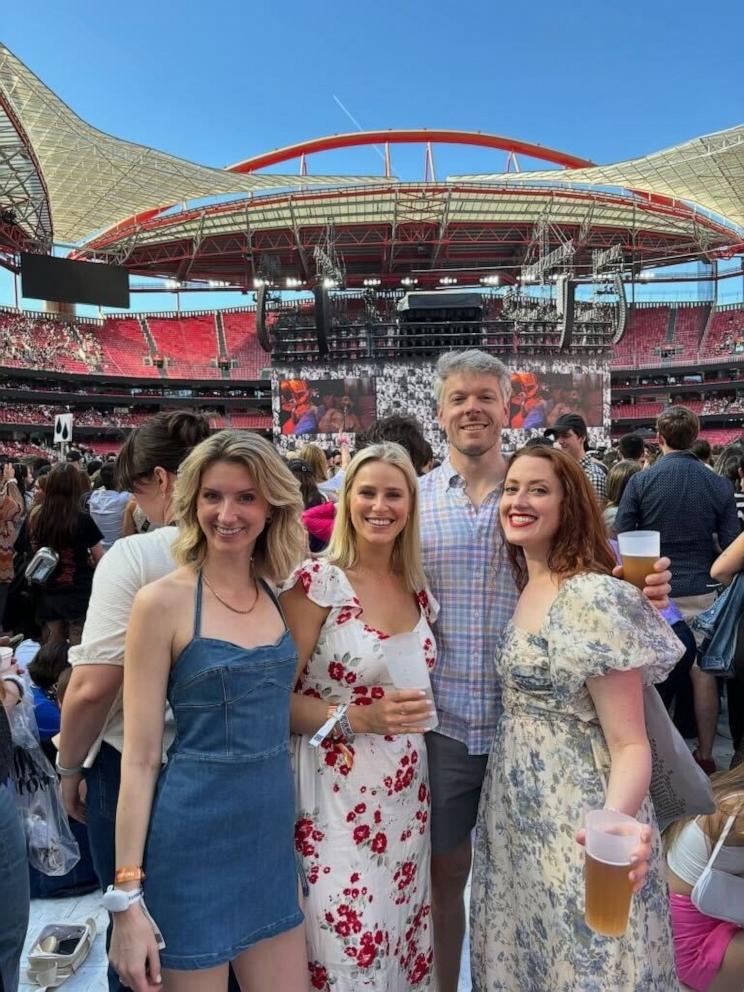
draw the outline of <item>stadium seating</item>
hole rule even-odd
[[[221,378],[221,372],[217,360],[219,350],[215,314],[202,314],[165,318],[148,315],[146,319],[146,325],[153,339],[156,354],[163,357],[167,378]]]
[[[232,379],[255,380],[260,378],[262,370],[270,365],[270,357],[261,347],[258,341],[256,331],[256,311],[228,311],[221,314],[228,357],[234,362],[230,377]]]
[[[676,307],[676,318],[672,345],[677,349],[675,358],[697,361],[699,345],[710,313],[710,305],[704,304],[694,306],[684,305]]]
[[[630,308],[624,334],[621,340],[615,347],[611,363],[612,367],[638,366],[659,361],[658,349],[665,343],[669,319],[669,306],[656,306],[646,307],[636,306]]]
[[[614,404],[611,408],[611,419],[614,421],[622,419],[655,419],[662,411],[664,404],[657,402],[643,402],[634,404]]]
[[[102,327],[96,329],[103,356],[103,371],[116,375],[160,377],[159,371],[152,363],[150,349],[138,319],[129,317],[107,317]]]
[[[272,426],[272,417],[268,415],[252,413],[231,413],[229,416],[231,426],[235,428],[267,429]]]
[[[720,308],[712,317],[707,335],[701,345],[701,357],[712,359],[719,356],[735,355],[740,356],[744,353],[744,307],[740,306]]]

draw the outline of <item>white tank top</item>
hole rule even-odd
[[[708,837],[695,819],[685,826],[667,854],[667,865],[678,877],[691,886],[695,885],[707,864],[712,852]],[[715,869],[734,875],[744,875],[744,846],[731,846],[724,843],[717,856],[715,863]]]

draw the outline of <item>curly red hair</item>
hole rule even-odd
[[[562,495],[560,522],[548,558],[549,569],[564,578],[583,572],[611,574],[617,560],[609,543],[601,510],[595,492],[578,461],[556,448],[540,446],[519,449],[510,460],[506,473],[522,457],[538,458],[550,463],[561,485]],[[508,543],[504,537],[508,558],[518,589],[522,591],[527,581],[527,570],[524,555],[520,547]]]

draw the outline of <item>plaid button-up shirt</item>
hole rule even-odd
[[[607,498],[606,483],[606,474],[602,468],[597,464],[588,453],[580,460],[580,464],[594,489],[599,499],[604,502]]]
[[[441,609],[434,629],[437,645],[437,661],[432,674],[432,684],[439,721],[438,732],[464,743],[472,754],[488,753],[501,711],[501,695],[494,662],[503,629],[513,615],[518,596],[505,551],[498,522],[499,486],[476,508],[466,493],[465,483],[448,458],[440,467],[419,480],[424,570]]]

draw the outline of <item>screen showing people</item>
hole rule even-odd
[[[591,428],[603,426],[603,374],[596,372],[566,372],[521,371],[512,373],[512,389],[509,426],[513,428],[532,429],[550,427],[562,416],[570,412],[579,414]]]
[[[280,402],[280,428],[283,435],[299,436],[320,434],[355,433],[370,427],[375,420],[375,386],[373,378],[346,378],[318,380],[296,379],[281,380],[279,384]]]

